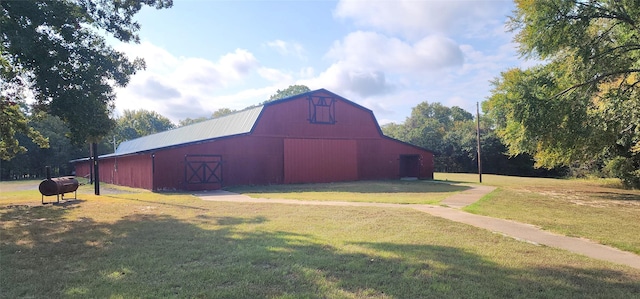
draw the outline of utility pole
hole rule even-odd
[[[479,102],[477,102],[477,128],[477,156],[478,166],[479,182],[482,183],[482,172],[481,157],[481,153],[480,132],[480,128],[479,107]]]

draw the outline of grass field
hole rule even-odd
[[[413,204],[437,204],[443,199],[456,193],[471,188],[463,184],[453,182],[411,181],[388,180],[386,181],[366,181],[317,184],[305,184],[258,186],[244,186],[227,188],[231,191],[252,197],[265,198],[329,201],[377,202],[386,203]]]
[[[586,238],[624,250],[640,254],[640,220],[640,190],[623,190],[617,180],[605,179],[595,180],[527,178],[488,175],[483,175],[484,184],[498,186],[497,190],[465,209],[469,212],[537,225],[544,229],[565,235]],[[463,182],[477,182],[477,175],[465,174],[443,174],[436,174],[436,179]]]
[[[527,298],[588,297],[630,298],[640,293],[640,271],[546,247],[533,245],[408,209],[297,206],[274,204],[248,204],[207,202],[186,194],[160,194],[132,189],[103,189],[103,196],[93,196],[91,186],[82,186],[77,200],[58,205],[40,205],[40,194],[35,190],[13,189],[3,183],[0,198],[0,284],[3,298],[35,297],[98,298],[148,298],[171,297],[206,298],[431,298],[454,297],[462,298],[491,297]]]

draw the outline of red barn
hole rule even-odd
[[[394,179],[413,177],[421,179],[433,179],[433,152],[384,136],[374,116],[372,111],[326,90],[322,89],[271,102],[222,117],[124,142],[119,146],[114,154],[99,157],[99,177],[102,182],[153,190],[203,190],[218,189],[224,186],[330,182],[363,180]],[[90,162],[79,160],[76,164],[76,176],[89,176]]]

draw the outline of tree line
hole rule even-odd
[[[439,103],[422,102],[413,108],[410,116],[401,124],[391,123],[381,126],[384,135],[421,147],[434,151],[434,170],[438,172],[478,172],[477,147],[477,118],[472,114],[457,106],[447,107]],[[552,169],[539,169],[534,167],[534,161],[530,155],[522,154],[511,156],[507,154],[507,149],[495,132],[493,122],[488,116],[480,117],[480,135],[482,171],[486,173],[525,176],[562,176],[567,170],[561,167]]]

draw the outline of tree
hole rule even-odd
[[[457,106],[449,108],[439,103],[431,103],[423,102],[412,109],[412,113],[403,124],[390,123],[381,127],[385,135],[407,142],[411,144],[433,150],[435,154],[435,170],[445,172],[477,172],[477,154],[476,121],[472,114]],[[495,126],[491,118],[481,116],[480,121],[483,172],[488,173],[529,176],[557,176],[562,174],[562,169],[544,170],[534,170],[532,158],[525,154],[510,156],[506,155],[506,148],[492,128]]]
[[[456,106],[452,108],[447,107],[439,103],[422,102],[412,109],[411,115],[400,125],[392,123],[383,126],[382,129],[385,135],[407,142],[411,144],[432,150],[436,153],[435,166],[437,171],[462,172],[473,171],[477,164],[475,153],[476,146],[475,139],[475,127],[472,114]]]
[[[200,118],[190,119],[192,118],[187,118],[179,121],[179,125],[177,125],[181,127],[185,126],[190,125],[201,122],[206,121],[212,119],[208,117],[198,117]]]
[[[24,106],[24,101],[18,102],[12,101],[0,95],[0,159],[7,161],[11,160],[17,155],[21,154],[27,151],[26,147],[22,146],[16,137],[20,134],[28,136],[29,140],[43,148],[49,147],[48,139],[39,132],[28,125],[28,121]]]
[[[4,180],[11,179],[29,177],[43,177],[45,174],[44,166],[50,166],[52,171],[52,176],[65,175],[70,175],[72,171],[69,161],[82,155],[85,151],[77,145],[73,145],[65,135],[69,132],[68,128],[60,118],[42,113],[37,114],[30,114],[28,118],[28,127],[34,129],[41,133],[48,141],[48,147],[44,148],[35,143],[25,133],[19,133],[15,136],[26,149],[23,153],[16,155],[15,159],[8,161],[3,161],[0,178]]]
[[[175,128],[176,126],[167,118],[154,111],[150,111],[141,109],[139,110],[124,110],[123,115],[116,120],[117,125],[115,130],[116,142],[118,144],[124,141],[129,140]]]
[[[211,119],[212,118],[217,118],[233,113],[237,111],[227,108],[221,108],[213,112]]]
[[[269,102],[293,96],[311,91],[308,86],[302,85],[290,85],[289,87],[283,90],[278,89],[276,93],[270,96],[269,100],[266,101],[262,104]]]
[[[184,119],[179,121],[179,125],[180,127],[189,125],[205,121],[212,119],[221,117],[235,112],[237,111],[229,108],[221,108],[215,111],[214,111],[211,117],[201,117],[193,119],[189,118]]]
[[[517,8],[510,24],[512,29],[518,31],[516,39],[524,56],[536,58],[548,63],[525,70],[515,69],[506,71],[493,82],[494,88],[492,95],[483,107],[496,121],[498,135],[502,138],[512,155],[524,153],[532,154],[538,167],[569,166],[578,163],[616,163],[608,169],[640,169],[640,39],[640,5],[635,1],[555,1],[516,1]],[[640,172],[635,171],[637,176],[640,182]],[[629,164],[622,168],[621,163]],[[618,171],[616,176],[623,177]]]
[[[100,32],[105,32],[123,42],[140,42],[137,32],[141,26],[132,18],[145,4],[159,9],[172,6],[172,0],[111,1],[107,0],[65,0],[61,1],[0,1],[0,60],[2,68],[0,80],[4,88],[8,86],[15,89],[28,88],[35,100],[36,111],[45,111],[59,117],[69,126],[69,136],[78,143],[88,140],[98,140],[109,132],[115,123],[109,116],[113,106],[113,86],[125,86],[132,74],[145,66],[141,59],[131,61],[122,53],[116,51],[106,43]],[[23,95],[2,95],[2,106],[15,101]],[[15,142],[2,140],[8,145]]]

